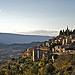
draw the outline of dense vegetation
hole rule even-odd
[[[68,35],[66,36],[71,35],[73,35],[71,34],[75,35],[75,28],[72,32],[72,30],[70,30],[66,29],[68,30],[63,31],[65,30],[60,30],[60,35],[59,33],[60,37],[62,35]]]
[[[16,58],[12,58],[10,62],[9,60],[4,64],[6,65],[1,65],[0,68],[0,75],[75,75],[75,54],[73,55],[69,55],[71,54],[67,53],[59,56],[54,56],[55,58],[54,62],[51,57],[52,57],[52,54],[48,55],[48,57],[40,59],[35,62],[32,61],[32,57],[28,57],[30,58],[26,57],[24,58],[20,57]]]

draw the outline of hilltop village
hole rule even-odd
[[[0,68],[0,75],[75,75],[75,28],[74,30],[70,30],[69,31],[68,26],[66,30],[60,30],[60,32],[58,36],[56,37],[54,37],[48,41],[43,42],[43,44],[38,44],[37,46],[28,48],[27,50],[23,50],[22,52],[22,56],[20,57],[14,57],[10,59],[12,60],[4,60],[5,62],[5,64],[1,65]]]
[[[44,57],[48,57],[49,54],[53,54],[53,55],[57,54],[58,55],[62,55],[64,53],[75,54],[75,28],[73,31],[68,29],[68,25],[67,28],[64,32],[64,30],[60,30],[59,36],[55,37],[51,39],[48,40],[50,41],[47,41],[43,42],[43,46],[42,44],[36,45],[38,46],[28,48],[27,50],[22,52],[22,56],[23,58],[26,57],[32,57],[34,62],[35,61],[36,61],[40,58]],[[54,60],[54,56],[52,56],[53,61]]]

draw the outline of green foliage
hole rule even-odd
[[[17,63],[16,68],[16,70],[19,71],[19,65]]]
[[[10,63],[8,66],[9,71],[11,68],[10,67]]]
[[[54,63],[55,64],[53,64],[55,68],[57,71],[56,73],[61,73],[59,75],[63,74],[66,75],[71,75],[71,74],[73,70],[74,65],[75,67],[75,60],[74,62],[75,58],[75,54],[73,55],[67,54],[63,54],[63,55],[58,57]]]
[[[68,36],[72,34],[75,35],[75,28],[73,31],[68,29],[65,31],[64,30],[62,31],[61,29],[59,35],[62,36],[60,35],[64,35]]]
[[[51,75],[54,74],[55,69],[53,65],[52,64],[48,64],[50,65],[46,65],[48,66],[46,67],[44,75],[49,75],[47,74]]]
[[[59,75],[57,74],[62,75],[62,74],[65,75],[70,75],[68,74],[72,75],[70,74],[74,75],[75,71],[74,73],[75,69],[74,70],[75,62],[74,64],[75,59],[75,53],[74,55],[64,54],[61,56],[55,56],[56,58],[55,57],[55,62],[52,62],[51,58],[52,60],[52,54],[51,54],[49,55],[48,56],[48,57],[37,60],[39,61],[33,62],[32,61],[30,58],[21,58],[23,57],[12,59],[14,60],[10,62],[8,61],[10,64],[6,63],[5,65],[1,65],[0,70],[0,75]]]
[[[31,73],[36,74],[38,74],[39,69],[37,65],[34,65],[31,70]]]
[[[74,53],[71,63],[73,65],[75,65],[75,55]]]
[[[75,68],[74,68],[71,75],[75,75]]]
[[[60,35],[63,35],[63,33],[61,29],[60,31]]]
[[[48,59],[52,59],[52,54],[49,54],[48,57]]]
[[[16,60],[14,59],[16,58],[11,58],[12,61]]]

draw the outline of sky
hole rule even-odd
[[[66,28],[68,24],[69,29],[73,29],[71,30],[75,29],[75,0],[0,0],[0,32],[5,33],[14,33],[18,34],[31,35],[42,35],[51,36],[58,35],[58,32],[62,29],[66,29]]]

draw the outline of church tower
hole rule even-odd
[[[69,31],[68,26],[67,24],[67,35],[69,35]]]
[[[68,28],[68,24],[67,27],[67,32],[69,29]]]

